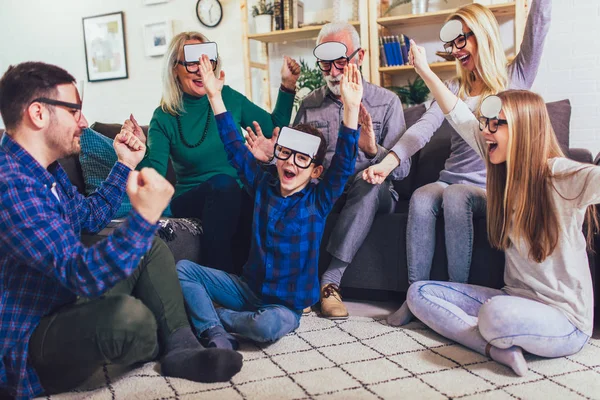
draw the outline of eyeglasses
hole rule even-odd
[[[458,50],[463,48],[466,46],[468,37],[472,36],[475,34],[472,32],[468,32],[460,35],[455,39],[453,41],[447,42],[444,45],[444,50],[448,53],[452,53],[453,49],[453,45]]]
[[[318,60],[317,65],[322,72],[327,72],[331,71],[333,65],[337,69],[341,71],[345,68],[354,57],[362,48],[359,48],[353,52],[350,56],[346,57],[341,57],[336,60],[332,61],[326,61]]]
[[[298,152],[282,146],[276,144],[274,153],[274,157],[280,160],[288,160],[293,154],[294,158],[294,164],[300,168],[306,169],[315,161],[311,157],[306,154]]]
[[[79,122],[81,118],[82,114],[82,104],[66,102],[58,100],[42,97],[33,100],[31,103],[37,102],[46,104],[54,106],[59,106],[63,107],[68,108],[70,112],[74,117],[77,122]]]
[[[480,131],[483,131],[486,127],[487,126],[490,133],[496,133],[500,125],[507,125],[507,119],[489,118],[482,116],[480,117],[479,118],[479,127]]]
[[[185,67],[186,71],[189,73],[196,73],[200,70],[199,69],[200,62],[191,62],[179,61],[179,59],[176,63]],[[213,60],[210,60],[213,70],[214,71],[216,70],[217,66],[217,61]]]

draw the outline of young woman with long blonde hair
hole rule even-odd
[[[473,216],[485,216],[486,202],[486,175],[485,164],[479,157],[457,133],[453,132],[451,138],[451,153],[437,181],[417,189],[411,197],[407,227],[407,263],[410,283],[429,278],[435,249],[436,218],[442,214],[445,222],[445,241],[450,281],[467,283],[469,275],[474,235],[473,228]],[[510,88],[519,89],[530,89],[537,74],[546,35],[549,29],[551,10],[551,0],[533,0],[528,18],[520,51],[514,60],[509,64],[500,39],[498,23],[493,14],[487,7],[479,4],[470,4],[459,9],[450,16],[440,35],[445,44],[445,48],[455,56],[457,61],[457,78],[446,83],[450,90],[468,104],[470,110],[475,111],[484,97]],[[382,162],[364,171],[363,178],[374,184],[382,183],[390,172],[403,160],[407,159],[423,148],[442,124],[445,115],[435,101],[419,121],[408,129]],[[402,323],[392,315],[387,321],[393,325]],[[446,28],[453,24],[459,27],[452,33]]]
[[[502,290],[451,282],[422,281],[411,284],[407,296],[408,310],[401,318],[406,322],[412,313],[436,332],[512,368],[516,374],[523,375],[528,369],[521,350],[544,357],[559,357],[577,353],[585,344],[593,332],[593,289],[586,251],[586,239],[582,231],[583,222],[587,220],[589,245],[592,237],[589,233],[598,227],[594,204],[600,203],[600,168],[593,165],[583,164],[565,158],[557,142],[544,101],[539,95],[523,90],[509,90],[487,98],[482,103],[479,121],[464,102],[449,90],[428,66],[424,49],[413,44],[410,58],[418,73],[429,87],[449,122],[479,156],[486,161],[488,200],[487,216],[489,241],[495,247],[505,251],[505,286]]]

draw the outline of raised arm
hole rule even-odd
[[[552,7],[552,0],[532,0],[531,6],[525,27],[524,34],[519,53],[509,67],[511,83],[509,87],[517,89],[530,89],[533,84],[537,74],[541,61],[545,40],[550,27]]]
[[[343,192],[345,184],[354,171],[358,148],[357,149],[359,133],[358,125],[360,105],[363,93],[362,80],[357,67],[353,63],[345,67],[340,86],[344,107],[343,122],[340,128],[335,153],[321,183],[316,186],[317,206],[324,216],[328,214],[334,203]]]
[[[224,71],[220,71],[219,79],[214,74],[208,56],[203,55],[200,61],[200,71],[204,86],[216,120],[219,134],[224,146],[230,164],[237,170],[239,175],[247,189],[254,191],[260,179],[264,173],[254,157],[250,151],[245,145],[239,129],[232,116],[227,110],[222,97],[222,90],[224,83],[225,75]]]

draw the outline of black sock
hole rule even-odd
[[[232,350],[212,348],[210,349],[203,349],[189,327],[177,329],[167,340],[167,351],[161,362],[161,368],[163,375],[173,377],[186,379],[198,382],[222,382],[230,380],[242,367],[242,355]]]

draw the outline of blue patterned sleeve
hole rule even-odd
[[[74,294],[87,297],[97,297],[123,279],[130,275],[137,266],[142,256],[150,249],[157,226],[148,222],[135,211],[109,237],[88,248],[83,245],[63,216],[58,207],[47,201],[47,193],[43,193],[41,189],[27,182],[20,181],[6,184],[0,199],[0,252],[10,255],[17,264],[29,265],[45,275],[55,279]],[[96,207],[90,206],[91,211]]]
[[[247,189],[251,190],[251,195],[254,195],[258,183],[265,172],[262,169],[252,154],[245,145],[238,126],[235,122],[230,111],[215,115],[219,134],[224,146],[229,162],[237,171],[240,178],[243,182]]]
[[[354,172],[357,155],[357,146],[360,129],[354,130],[341,125],[338,136],[335,153],[330,166],[326,172],[322,181],[317,185],[316,192],[316,200],[317,206],[323,217],[327,216],[336,200],[340,197],[349,178]]]

